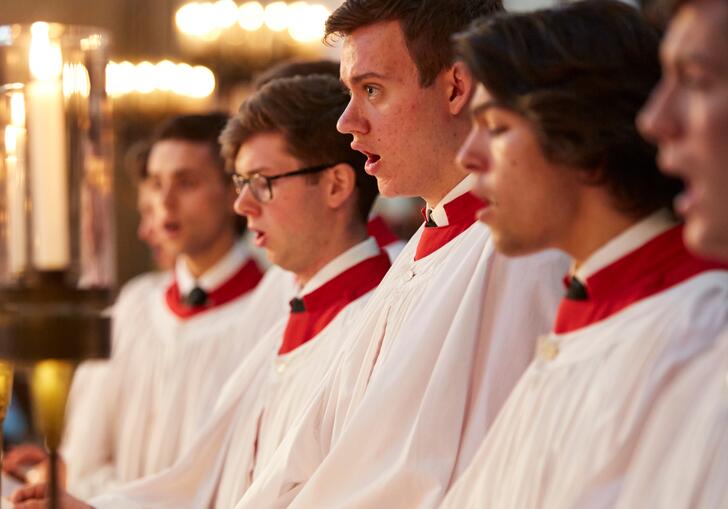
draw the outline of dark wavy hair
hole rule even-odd
[[[450,41],[451,36],[457,32],[465,29],[473,19],[503,11],[502,0],[347,0],[336,9],[326,22],[325,39],[328,43],[335,37],[347,36],[359,28],[385,21],[399,21],[410,56],[417,67],[421,85],[426,87],[431,85],[439,73],[453,64],[454,54]]]
[[[638,218],[661,207],[669,207],[682,185],[679,180],[666,177],[656,167],[656,149],[640,136],[635,125],[636,116],[659,79],[661,71],[658,56],[660,33],[633,8],[614,0],[586,0],[526,14],[507,14],[478,20],[465,32],[454,37],[457,53],[466,63],[475,77],[500,104],[522,115],[532,123],[546,157],[551,160],[581,168],[586,182],[607,188],[615,206],[623,212]]]
[[[220,138],[223,156],[229,169],[234,168],[234,162],[241,145],[257,134],[268,132],[280,132],[286,141],[288,152],[306,165],[315,165],[331,163],[347,163],[353,170],[356,177],[358,208],[361,220],[365,221],[378,194],[376,179],[365,173],[364,166],[367,157],[351,148],[351,136],[339,133],[336,128],[337,121],[348,104],[349,97],[339,80],[330,75],[309,75],[277,79],[268,82],[242,104],[238,113],[228,123]]]

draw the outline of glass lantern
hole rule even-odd
[[[108,36],[98,29],[39,22],[28,25],[0,26],[0,358],[29,368],[36,428],[44,434],[50,454],[50,488],[52,504],[57,504],[57,474],[54,461],[62,434],[63,417],[73,369],[82,360],[109,356],[109,322],[101,313],[109,303],[115,277],[112,173],[113,169],[110,108],[105,88]]]

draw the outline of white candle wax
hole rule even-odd
[[[25,172],[23,155],[25,151],[25,132],[23,128],[10,125],[5,128],[5,145],[6,151],[5,166],[6,174],[7,226],[7,237],[8,269],[10,274],[17,275],[26,269],[27,262],[26,249],[27,240],[25,206]]]
[[[33,263],[39,270],[58,270],[67,267],[70,261],[68,184],[65,136],[65,122],[62,83],[57,80],[40,80],[29,83],[27,91],[27,113],[31,175],[32,220],[33,244]]]

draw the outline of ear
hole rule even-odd
[[[356,184],[356,178],[355,171],[348,163],[340,163],[328,170],[325,175],[326,182],[325,187],[325,196],[326,204],[333,209],[337,209],[343,206],[352,199],[355,192]]]
[[[470,102],[474,89],[474,82],[470,72],[462,61],[458,61],[445,73],[446,89],[448,96],[448,107],[449,111],[453,116],[457,116],[466,109]]]

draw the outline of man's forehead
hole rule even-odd
[[[284,166],[297,163],[297,159],[290,153],[283,134],[278,132],[267,132],[257,134],[242,143],[235,158],[234,167],[236,173],[247,176],[264,170],[277,169]]]
[[[381,76],[394,76],[401,70],[404,58],[409,60],[412,67],[415,67],[409,54],[399,22],[395,21],[386,21],[372,24],[357,29],[343,38],[340,72],[342,81],[347,82],[365,74],[375,73]]]
[[[497,106],[497,104],[493,97],[482,83],[478,83],[476,87],[470,103],[470,110],[472,115],[482,114],[486,110],[491,107]]]
[[[723,0],[701,0],[694,2],[688,3],[679,10],[669,27],[661,48],[662,61],[666,63],[691,62],[704,66],[723,73],[728,73],[728,60],[725,56],[728,49],[728,3]]]

